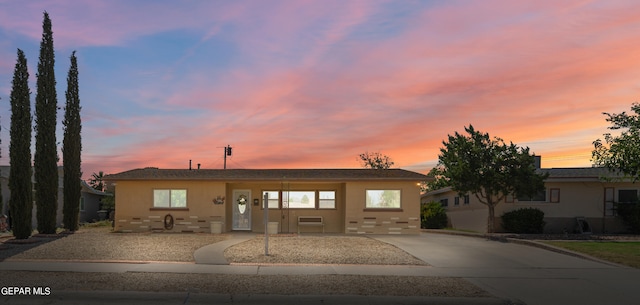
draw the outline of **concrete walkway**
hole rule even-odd
[[[251,239],[256,237],[256,233],[236,233],[230,235],[230,239],[209,245],[203,247],[198,249],[194,253],[194,259],[197,264],[224,265],[229,265],[228,261],[225,259],[224,254],[225,249],[234,245]]]

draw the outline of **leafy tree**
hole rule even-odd
[[[102,171],[97,172],[99,173],[93,173],[91,178],[89,181],[90,186],[95,189],[100,191],[104,191],[105,190],[104,177],[104,172]]]
[[[10,159],[10,169],[8,186],[11,192],[10,193],[9,203],[12,220],[13,235],[18,239],[27,239],[31,234],[32,209],[33,205],[31,155],[31,129],[32,119],[31,115],[30,94],[28,83],[29,73],[28,75],[27,61],[22,50],[18,49],[18,58],[15,68],[10,99],[11,109],[10,145],[9,149]]]
[[[63,169],[64,173],[63,177],[64,193],[63,220],[65,229],[72,231],[76,231],[79,226],[79,205],[81,194],[81,186],[80,182],[81,176],[81,123],[78,78],[77,59],[74,51],[70,57],[71,65],[68,75],[67,82],[65,117],[63,123],[64,127],[63,152]]]
[[[35,109],[36,123],[36,140],[34,160],[36,200],[37,208],[37,227],[39,232],[45,234],[54,234],[56,229],[57,202],[58,196],[58,184],[56,132],[57,100],[54,67],[55,62],[54,55],[52,25],[48,13],[44,11],[43,30],[37,76],[37,89]]]
[[[444,147],[440,149],[438,166],[442,168],[440,173],[453,190],[463,194],[470,193],[475,195],[481,203],[487,205],[489,213],[487,223],[487,229],[489,233],[494,233],[495,206],[509,194],[517,196],[530,196],[543,189],[546,176],[536,173],[534,158],[529,152],[529,147],[522,148],[512,143],[507,144],[500,138],[491,138],[488,133],[480,133],[470,125],[465,128],[467,135],[457,133],[448,136],[448,141],[443,141]]]
[[[441,229],[447,226],[448,221],[446,212],[440,202],[432,202],[427,203],[421,205],[421,227],[428,229]]]
[[[109,196],[104,196],[101,200],[101,204],[100,209],[102,210],[113,211],[115,207],[115,193],[111,193],[111,195]]]
[[[439,167],[433,167],[427,174],[428,177],[433,178],[421,185],[422,191],[427,192],[437,190],[449,186],[448,182],[442,174],[443,168]]]
[[[604,142],[599,139],[593,142],[594,148],[592,152],[592,160],[595,165],[606,167],[615,172],[620,172],[632,178],[634,182],[640,180],[640,104],[634,103],[631,108],[634,114],[628,114],[624,112],[618,114],[602,113],[607,116],[606,121],[611,123],[610,130],[622,130],[619,136],[614,136],[610,133],[604,133]]]
[[[366,152],[359,155],[359,160],[361,164],[364,168],[379,169],[387,169],[391,168],[394,164],[390,157],[389,157],[378,152],[369,153],[371,152]]]

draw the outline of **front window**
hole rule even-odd
[[[518,196],[517,199],[519,201],[535,201],[542,202],[546,201],[546,189],[545,189],[538,192],[531,196]]]
[[[443,198],[445,199],[440,199],[441,206],[444,207],[448,207],[448,198]]]
[[[319,208],[322,209],[335,209],[336,207],[335,195],[335,191],[319,191]]]
[[[366,190],[366,208],[401,208],[401,190]]]
[[[164,189],[158,189],[154,191],[154,208],[186,208],[187,204],[187,191],[183,189],[170,190]]]
[[[290,191],[288,192],[283,192],[283,208],[300,209],[311,209],[315,208],[315,191]]]
[[[279,207],[279,191],[263,191],[263,199],[265,194],[268,194],[268,205],[269,209],[278,209]],[[264,201],[263,203],[263,209],[264,207]]]
[[[636,202],[638,201],[638,197],[637,190],[618,190],[618,202],[623,203],[629,203]]]
[[[263,191],[263,196],[268,193],[269,197],[268,200],[270,209],[277,209],[281,207],[284,209],[336,209],[336,191]]]

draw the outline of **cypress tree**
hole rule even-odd
[[[80,182],[81,176],[81,123],[78,78],[77,59],[74,51],[71,56],[71,66],[68,73],[67,82],[65,117],[63,122],[64,128],[63,151],[63,176],[64,194],[63,221],[65,229],[72,231],[76,231],[79,226],[79,205],[81,194],[81,186]]]
[[[37,209],[37,228],[40,234],[54,234],[56,230],[56,225],[58,190],[58,178],[57,163],[58,159],[56,141],[56,127],[57,105],[56,84],[54,72],[54,58],[53,35],[51,27],[51,21],[47,12],[44,12],[43,29],[37,76],[37,88],[35,108],[36,124],[36,137],[34,161],[35,179],[35,193]]]
[[[9,186],[10,192],[9,206],[12,219],[12,223],[13,235],[18,239],[26,239],[31,235],[32,223],[31,225],[32,216],[33,198],[31,174],[32,173],[31,162],[31,119],[30,92],[28,85],[28,80],[29,76],[27,66],[27,61],[22,50],[18,49],[18,59],[15,68],[10,99],[11,109],[10,146],[9,150],[10,158]]]
[[[4,214],[4,200],[2,192],[2,188],[0,185],[0,214]],[[2,177],[2,172],[0,169],[0,177]],[[1,155],[1,149],[0,151],[0,157]],[[1,125],[0,127],[0,132],[1,130]],[[0,145],[1,143],[1,138],[0,140]]]

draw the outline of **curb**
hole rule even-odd
[[[511,238],[507,238],[508,242],[530,246],[540,248],[545,250],[567,255],[584,259],[608,265],[620,268],[629,268],[633,269],[633,267],[628,266],[601,259],[587,254],[582,253],[569,250],[564,248],[558,247],[538,241],[526,240]]]

